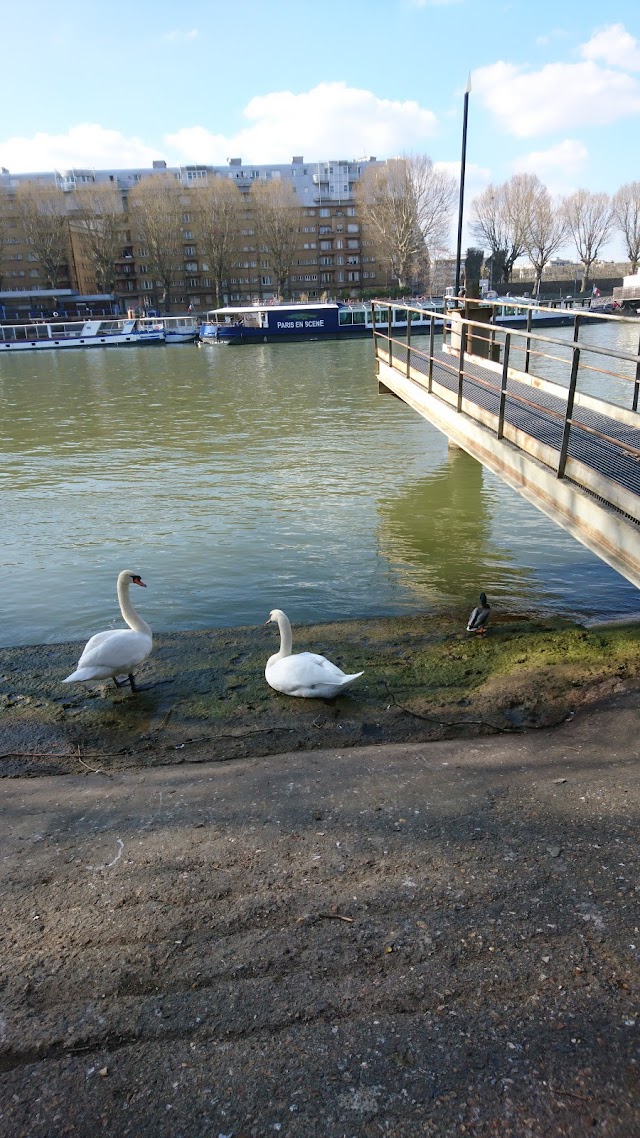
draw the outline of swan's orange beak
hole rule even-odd
[[[133,583],[142,587],[147,587],[146,585],[138,575],[134,575],[133,577],[132,575],[132,581]]]

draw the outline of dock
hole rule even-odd
[[[640,344],[636,353],[580,342],[580,311],[575,313],[572,340],[535,327],[536,313],[546,309],[529,306],[526,329],[500,332],[491,321],[491,305],[467,305],[453,309],[445,316],[443,337],[436,342],[434,313],[429,338],[411,339],[411,327],[405,340],[392,337],[387,328],[374,330],[376,366],[380,392],[397,395],[445,434],[451,444],[464,449],[630,581],[640,588]],[[628,395],[621,404],[585,392],[585,377],[596,375],[623,383]],[[564,382],[543,377],[550,364],[557,365]],[[603,316],[598,319],[628,324],[626,318]]]

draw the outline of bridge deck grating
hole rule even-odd
[[[636,494],[640,494],[640,460],[609,441],[580,430],[576,424],[581,423],[615,440],[640,450],[640,431],[585,407],[574,407],[574,421],[569,438],[568,455]],[[562,439],[566,400],[509,378],[505,408],[505,421],[559,452]],[[500,397],[500,375],[466,359],[462,397],[497,417]],[[454,393],[458,391],[457,357],[440,352],[434,352],[433,380]],[[411,368],[428,375],[428,357],[411,349]],[[393,365],[406,367],[406,348],[393,344]],[[536,407],[525,406],[513,397],[525,399]]]

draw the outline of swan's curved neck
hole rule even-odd
[[[118,580],[117,587],[118,599],[121,612],[124,619],[128,626],[135,631],[142,632],[150,636],[152,635],[149,625],[136,612],[131,601],[129,594],[129,582]]]
[[[280,635],[280,651],[276,654],[275,659],[280,659],[292,655],[292,633],[290,621],[283,612],[277,619]]]

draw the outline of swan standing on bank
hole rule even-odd
[[[64,683],[113,678],[117,688],[127,681],[118,682],[116,676],[127,675],[132,691],[137,690],[132,670],[148,657],[152,648],[152,632],[147,623],[137,614],[129,597],[129,588],[132,583],[146,588],[139,575],[126,570],[119,573],[117,581],[117,593],[121,613],[129,628],[104,631],[93,636],[86,644],[75,671],[63,680]]]
[[[266,623],[277,622],[281,640],[279,652],[269,658],[265,671],[265,678],[270,686],[281,693],[293,696],[312,698],[333,698],[346,688],[363,673],[347,675],[339,668],[321,655],[307,652],[292,654],[292,634],[290,621],[281,609],[272,610]]]

